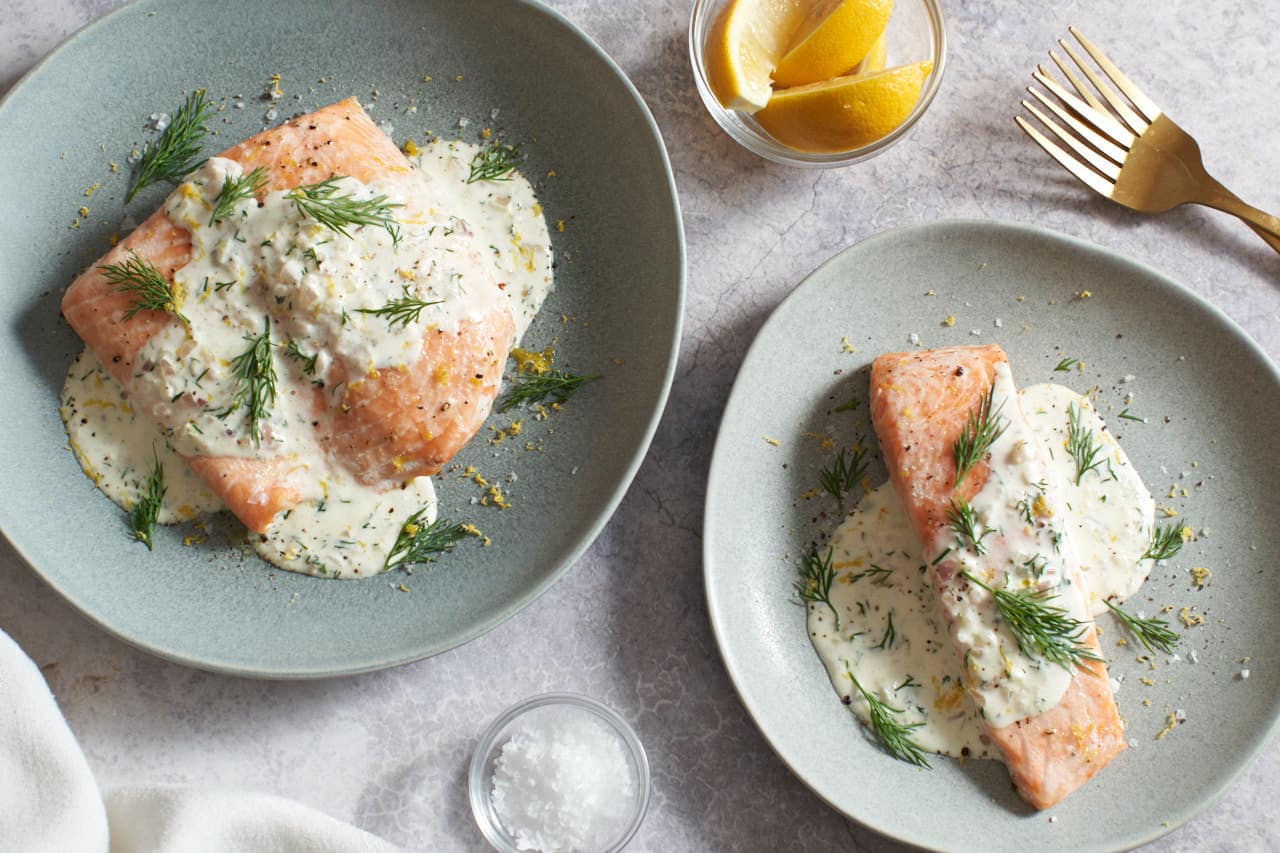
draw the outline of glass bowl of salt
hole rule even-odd
[[[568,693],[552,693],[531,697],[511,707],[498,716],[481,737],[471,762],[468,782],[471,807],[481,831],[494,848],[505,853],[532,851],[595,853],[621,850],[634,837],[646,812],[650,790],[650,773],[646,754],[632,727],[614,711],[589,697]]]

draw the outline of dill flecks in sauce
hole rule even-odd
[[[135,410],[119,385],[102,367],[93,353],[86,348],[73,362],[68,371],[61,396],[61,415],[67,427],[69,443],[84,471],[109,498],[123,509],[131,509],[155,462],[159,461],[165,472],[165,492],[158,518],[160,524],[169,524],[190,520],[221,508],[220,501],[168,445],[159,426]]]
[[[864,688],[901,712],[901,724],[923,724],[910,735],[923,749],[957,757],[1000,757],[985,741],[977,707],[962,685],[963,660],[938,609],[926,559],[891,484],[886,482],[862,499],[837,530],[831,542],[834,577],[829,597],[840,619],[837,631],[832,611],[822,603],[808,605],[808,631],[838,693],[865,722],[869,711],[846,674],[845,664]],[[1018,467],[1001,465],[1011,454],[1021,458],[1017,441],[1037,440],[1048,458],[1047,475],[1059,498],[1051,505],[1068,507],[1051,530],[1065,529],[1075,547],[1090,590],[1089,610],[1096,615],[1106,610],[1104,599],[1132,596],[1149,573],[1153,562],[1143,558],[1151,537],[1154,502],[1148,490],[1087,399],[1061,386],[1046,384],[1023,388],[1018,397],[1033,434],[1002,437],[993,446],[993,463],[1005,467],[972,502],[979,530],[1005,525],[1006,531],[1038,521],[1051,504],[1039,501],[1039,478],[1027,483]],[[984,593],[973,618],[964,621],[967,645],[1004,652],[1011,666],[1027,668],[1018,678],[1001,678],[999,689],[987,691],[989,700],[1032,710],[1057,703],[1061,667],[1022,656],[1011,636],[992,628],[990,596]],[[1080,422],[1101,443],[1103,463],[1075,483],[1075,462],[1064,448],[1070,406],[1076,406]],[[1049,534],[1044,560],[1028,559],[1025,565],[1011,565],[1022,553],[1004,557],[1012,577],[1030,584],[1048,576],[1054,542]],[[994,404],[1006,397],[998,388]],[[996,501],[1009,504],[1007,508],[992,508]]]
[[[343,176],[306,188],[254,197],[255,180],[233,161],[212,157],[178,186],[165,203],[169,217],[192,235],[191,260],[173,275],[173,307],[187,322],[164,327],[139,353],[127,400],[119,386],[87,353],[72,367],[63,394],[63,417],[82,468],[116,503],[128,508],[156,458],[164,465],[167,489],[159,520],[163,524],[215,510],[219,504],[178,455],[282,456],[292,464],[288,481],[303,499],[250,541],[264,558],[282,568],[329,577],[359,577],[380,572],[404,520],[421,508],[428,523],[436,516],[436,499],[430,478],[365,486],[326,456],[314,427],[317,412],[339,400],[335,366],[355,383],[382,370],[411,369],[428,330],[450,331],[504,308],[512,313],[518,342],[552,287],[551,239],[531,184],[516,172],[499,181],[466,182],[479,146],[438,140],[419,150],[410,180],[367,184]]]

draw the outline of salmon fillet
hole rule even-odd
[[[972,502],[992,476],[990,453],[967,470],[957,487],[953,447],[969,419],[996,382],[997,367],[1009,364],[999,345],[884,354],[874,361],[870,379],[872,419],[890,476],[929,559],[933,560],[932,581],[940,600],[958,581],[959,563],[944,556],[957,541],[947,514],[955,497]],[[1038,809],[1048,808],[1083,784],[1126,747],[1122,723],[1101,661],[1084,661],[1071,671],[1068,688],[1056,706],[1001,727],[987,725],[987,732],[1001,752],[1020,795]],[[1101,656],[1095,628],[1086,610],[1081,644]],[[1086,590],[1078,563],[1065,567],[1075,596]],[[1015,394],[1011,405],[1005,404],[1002,415],[1010,419],[1024,420]],[[986,540],[989,550],[999,547],[1000,532]],[[941,607],[949,622],[953,619],[949,608]]]
[[[349,384],[341,366],[334,365],[344,391],[328,403],[316,392],[317,428],[332,460],[350,471],[363,483],[390,488],[412,477],[436,473],[480,429],[498,392],[503,367],[514,338],[514,324],[508,310],[497,310],[478,320],[464,320],[455,332],[436,331],[425,336],[415,369],[383,371]],[[413,167],[392,141],[376,126],[353,97],[251,137],[218,156],[239,162],[246,173],[261,166],[269,178],[263,192],[291,189],[342,174],[364,182],[412,179]],[[126,390],[138,369],[137,356],[149,340],[169,325],[182,322],[166,311],[143,311],[125,320],[133,298],[107,281],[98,267],[126,262],[133,253],[154,265],[167,280],[191,259],[190,233],[171,221],[163,206],[72,283],[61,302],[67,321]],[[277,514],[297,504],[301,496],[295,468],[279,459],[199,456],[187,460],[236,516],[255,532],[262,533]],[[400,215],[413,216],[422,212],[412,203]]]

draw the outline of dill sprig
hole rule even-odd
[[[189,95],[173,116],[171,121],[158,138],[147,143],[142,152],[134,181],[126,197],[126,204],[143,188],[159,181],[177,182],[203,162],[197,159],[204,136],[208,134],[207,121],[213,113],[213,107],[206,99],[204,89],[197,89]]]
[[[1139,559],[1150,559],[1154,561],[1158,561],[1170,559],[1178,554],[1184,542],[1183,531],[1188,526],[1178,521],[1165,526],[1157,526],[1153,533],[1147,549]]]
[[[892,610],[890,611],[887,618],[887,626],[884,634],[881,640],[876,647],[883,650],[892,649],[894,643],[896,639],[896,631],[893,622]]]
[[[313,354],[308,356],[303,353],[297,344],[296,340],[290,339],[285,348],[285,354],[299,363],[304,374],[309,375],[314,375],[316,370],[316,365],[318,354]]]
[[[519,146],[508,146],[496,141],[481,150],[471,160],[469,175],[466,180],[468,184],[480,181],[507,181],[523,159],[519,152]]]
[[[1055,366],[1054,371],[1059,372],[1065,372],[1069,371],[1071,367],[1079,364],[1079,360],[1075,358],[1064,358]]]
[[[1126,406],[1119,415],[1120,418],[1135,421],[1142,423],[1147,423],[1147,418],[1132,414]]]
[[[130,523],[135,537],[146,545],[149,550],[154,550],[154,535],[162,502],[167,489],[164,484],[163,467],[158,458],[153,456],[154,460],[153,468],[134,504],[130,511]]]
[[[1105,604],[1149,651],[1159,651],[1171,654],[1179,640],[1179,636],[1174,631],[1170,630],[1166,621],[1158,618],[1142,618],[1126,612],[1109,600],[1104,600]]]
[[[825,604],[830,610],[834,619],[834,629],[838,631],[840,626],[840,615],[831,600],[831,590],[836,574],[832,564],[833,549],[829,547],[824,557],[820,555],[816,545],[812,545],[807,553],[802,556],[801,562],[800,579],[794,583],[796,593],[802,601],[815,604]]]
[[[264,317],[264,330],[260,336],[245,335],[244,339],[249,343],[248,348],[233,359],[231,365],[237,384],[237,389],[233,402],[215,414],[220,418],[224,418],[240,408],[247,408],[251,437],[256,445],[261,442],[261,422],[266,420],[275,401],[277,377],[271,350],[270,333],[270,317]]]
[[[297,187],[287,193],[287,198],[292,201],[300,212],[333,231],[348,238],[352,236],[348,228],[352,226],[376,226],[385,228],[392,238],[393,242],[398,244],[400,237],[399,226],[391,211],[404,205],[388,202],[387,196],[380,195],[364,200],[359,200],[349,195],[339,195],[338,179],[343,176],[334,176],[321,182]]]
[[[910,738],[911,733],[923,724],[902,724],[891,715],[903,713],[902,709],[895,708],[885,703],[864,688],[852,673],[846,660],[846,674],[868,704],[871,728],[881,746],[893,757],[919,767],[929,768],[930,766],[921,747]]]
[[[236,205],[241,201],[253,198],[265,187],[268,179],[266,171],[263,167],[259,167],[236,179],[225,179],[213,206],[209,222],[210,226],[233,213]]]
[[[865,458],[867,450],[860,446],[854,446],[851,457],[846,458],[846,447],[841,449],[830,466],[822,469],[819,474],[819,481],[822,489],[830,494],[837,500],[840,511],[843,515],[845,508],[844,497],[850,491],[866,476],[868,464]]]
[[[537,375],[526,375],[517,377],[512,387],[498,405],[498,412],[507,412],[522,403],[539,403],[553,396],[556,403],[563,403],[570,399],[584,384],[602,378],[600,374],[584,375],[577,375],[551,369],[547,374]]]
[[[115,291],[132,293],[134,298],[131,306],[124,316],[127,321],[143,310],[158,310],[172,313],[185,323],[190,322],[177,308],[171,283],[162,276],[155,266],[131,251],[131,257],[123,264],[107,264],[98,267],[105,279],[115,286]]]
[[[1075,484],[1079,485],[1084,474],[1101,466],[1106,461],[1104,457],[1098,457],[1103,447],[1093,432],[1082,425],[1080,408],[1074,401],[1068,408],[1068,427],[1067,450],[1074,460],[1076,469]]]
[[[859,406],[861,402],[858,397],[852,397],[850,400],[832,409],[832,413],[837,413],[856,410]]]
[[[418,320],[423,309],[432,305],[439,304],[444,300],[426,301],[410,296],[407,286],[404,286],[402,297],[390,300],[386,305],[375,309],[354,309],[358,313],[368,314],[386,318],[390,327],[400,324],[405,327]]]
[[[465,526],[442,518],[425,525],[422,519],[428,508],[424,507],[414,513],[403,523],[393,546],[384,563],[384,571],[404,565],[429,562],[435,554],[451,551],[466,534]]]
[[[1067,670],[1083,661],[1100,661],[1100,657],[1082,642],[1087,624],[1075,619],[1063,608],[1048,603],[1057,596],[1051,589],[1031,592],[1015,592],[993,588],[967,572],[961,572],[966,579],[992,594],[998,613],[1008,627],[1023,654],[1030,656],[1038,656]]]
[[[956,496],[951,500],[947,515],[952,530],[957,536],[960,547],[971,547],[976,555],[981,556],[986,552],[982,540],[995,530],[983,526],[980,536],[977,532],[979,525],[975,512],[969,502],[962,497]]]
[[[884,585],[893,573],[893,569],[886,569],[871,563],[870,568],[862,572],[856,573],[850,577],[850,583],[854,583],[865,577],[871,577],[875,579],[873,582],[879,585]]]
[[[984,457],[990,448],[1007,427],[1008,421],[1000,416],[1004,402],[992,413],[992,407],[995,388],[993,384],[979,405],[969,413],[967,423],[953,445],[953,458],[956,470],[955,485],[959,485],[968,471]]]

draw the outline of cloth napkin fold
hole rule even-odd
[[[396,853],[397,847],[303,805],[272,795],[185,786],[140,786],[115,789],[102,796],[78,744],[37,666],[6,633],[0,630],[0,850],[10,853],[293,853]]]

